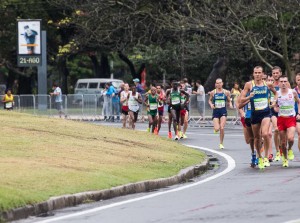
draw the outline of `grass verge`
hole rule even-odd
[[[60,119],[51,119],[12,112],[0,111],[1,132],[0,137],[0,212],[13,208],[44,201],[53,196],[93,190],[107,189],[115,186],[145,180],[171,176],[177,174],[180,169],[202,162],[205,156],[204,154],[166,139],[143,132],[113,128],[86,123],[76,122]]]

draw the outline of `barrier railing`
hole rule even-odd
[[[91,94],[82,95],[80,94],[70,94],[66,95],[62,95],[62,112],[68,119],[83,120],[103,120],[105,116],[107,117],[112,117],[112,111],[113,113],[114,120],[118,120],[121,115],[120,103],[113,101],[109,102],[101,100],[100,99],[99,95]],[[45,95],[14,95],[14,109],[15,111],[27,113],[35,115],[44,115],[54,117],[59,117],[59,113],[56,106],[55,96]],[[190,108],[189,117],[189,125],[194,126],[211,125],[212,110],[208,103],[209,95],[205,95],[205,102],[198,102],[196,95],[191,95],[189,107]],[[234,125],[240,125],[240,120],[237,109],[228,109],[228,123]],[[139,116],[139,120],[147,119],[147,114],[146,107],[143,106]],[[164,114],[166,119],[168,118],[167,107],[166,105],[164,108]],[[0,105],[3,109],[3,103],[2,101],[3,95],[0,95],[1,100]],[[234,108],[234,99],[235,95],[232,95],[232,102]],[[203,112],[203,116],[199,114]]]

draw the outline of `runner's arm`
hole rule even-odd
[[[293,92],[294,96],[296,103],[297,101],[298,109],[296,116],[296,119],[300,119],[300,100],[298,96],[298,94],[294,89]]]
[[[214,95],[214,93],[212,90],[209,95],[210,95],[208,102],[212,110],[213,109],[215,108],[213,102],[212,104],[212,99]]]
[[[254,94],[252,91],[249,96],[246,96],[249,91],[250,93],[251,87],[250,89],[251,83],[252,82],[247,82],[245,85],[243,90],[241,94],[241,102],[242,104],[247,103],[247,100],[249,103],[250,99],[254,96]]]
[[[186,92],[183,90],[181,90],[181,93],[185,94],[186,98],[185,99],[184,105],[186,105],[189,101],[190,95]]]

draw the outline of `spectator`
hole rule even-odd
[[[116,114],[116,119],[119,120],[120,120],[120,102],[119,91],[121,91],[121,89],[118,89],[114,88],[114,92],[115,92],[113,97],[112,98],[112,117],[111,121],[114,122],[114,117]]]
[[[198,111],[202,119],[204,119],[205,115],[204,110],[205,112],[205,92],[204,88],[201,84],[201,82],[202,81],[198,80],[196,82],[197,91],[193,91],[193,93],[197,95],[197,105]]]
[[[112,108],[112,97],[113,97],[115,93],[114,88],[115,87],[111,86],[111,83],[106,83],[105,86],[104,90],[102,91],[102,95],[104,100],[102,113],[104,116],[104,121],[109,121],[111,120]]]
[[[66,117],[67,117],[63,111],[62,100],[62,92],[60,87],[55,83],[52,86],[53,92],[49,94],[52,96],[55,96],[55,105],[57,106],[55,106],[58,111],[59,115],[60,119],[62,115],[64,115],[66,119]]]
[[[236,108],[236,101],[238,97],[241,93],[241,88],[240,90],[238,82],[234,82],[234,86],[231,90],[231,94],[233,97],[233,107]]]
[[[5,94],[2,100],[2,101],[4,104],[4,109],[9,111],[13,110],[14,102],[14,97],[12,93],[11,89],[7,89]]]

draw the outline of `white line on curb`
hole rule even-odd
[[[228,165],[226,169],[223,171],[215,175],[209,177],[203,180],[190,184],[173,189],[166,191],[159,192],[151,194],[141,197],[128,200],[115,203],[95,208],[88,210],[82,211],[75,213],[63,216],[52,218],[45,220],[37,222],[39,223],[45,223],[57,221],[74,217],[82,216],[83,215],[96,212],[107,209],[115,207],[122,205],[139,201],[159,196],[166,194],[184,190],[190,188],[197,186],[215,179],[220,177],[228,173],[234,169],[236,165],[234,159],[230,156],[224,153],[214,150],[202,147],[195,146],[191,145],[185,145],[187,146],[201,150],[202,150],[217,154],[223,157],[227,160]]]

